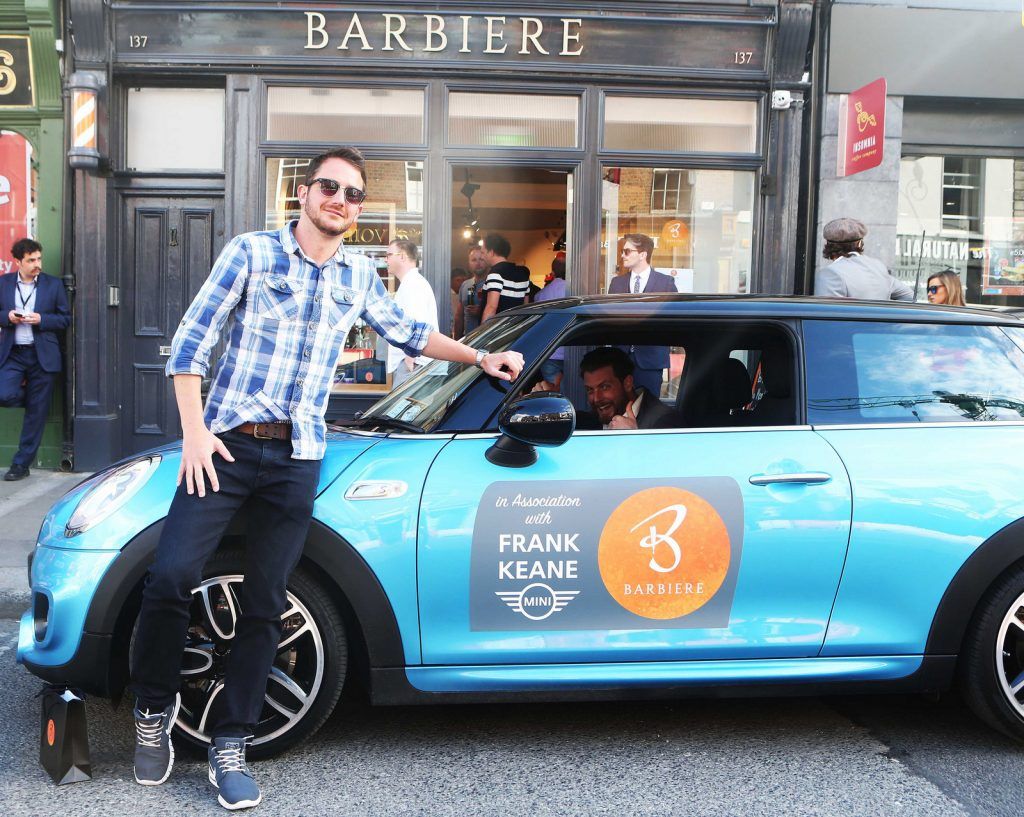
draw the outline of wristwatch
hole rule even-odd
[[[477,349],[474,364],[477,368],[482,368],[482,361],[489,353],[488,351],[481,349]]]

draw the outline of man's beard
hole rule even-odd
[[[340,227],[332,225],[326,221],[321,211],[313,208],[308,198],[304,206],[304,212],[309,219],[318,230],[325,235],[331,237],[338,237],[344,234],[349,228],[355,219],[354,218],[346,220],[343,216],[339,216],[342,220]]]

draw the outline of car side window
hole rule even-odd
[[[520,393],[535,390],[549,390],[558,376],[557,389],[575,405],[580,431],[621,427],[609,425],[608,405],[615,402],[615,415],[625,411],[621,393],[606,400],[583,380],[596,378],[593,359],[585,376],[582,370],[585,357],[611,345],[627,357],[631,348],[652,345],[652,340],[669,351],[656,418],[652,416],[654,394],[648,389],[639,406],[638,428],[716,428],[794,425],[797,419],[795,347],[790,336],[778,325],[711,323],[706,321],[663,324],[658,327],[606,325],[597,323],[575,329],[559,343],[557,351],[561,358],[555,371],[551,358],[539,361],[520,386]]]
[[[949,324],[906,324],[846,321],[804,321],[808,399],[808,420],[813,424],[1021,420],[1024,416],[1024,352],[997,326]]]

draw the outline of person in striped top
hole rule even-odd
[[[482,289],[486,294],[486,302],[480,322],[486,321],[503,311],[526,303],[530,281],[530,273],[527,267],[514,264],[507,259],[511,252],[511,245],[503,235],[489,233],[483,241],[484,258],[491,267]]]

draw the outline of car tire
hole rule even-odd
[[[959,661],[959,687],[964,699],[979,718],[992,727],[1018,741],[1024,742],[1024,565],[1018,565],[999,578],[978,605],[969,627]]]
[[[281,645],[271,672],[261,719],[247,753],[252,760],[274,756],[314,734],[331,714],[341,694],[347,671],[347,638],[341,615],[322,583],[300,565],[288,580],[288,607],[285,611]],[[182,707],[174,731],[176,744],[205,752],[210,740],[204,714],[209,714],[211,701],[219,692],[238,608],[234,589],[243,578],[244,555],[225,551],[214,556],[204,570],[204,581],[193,593],[188,634],[182,669]]]

